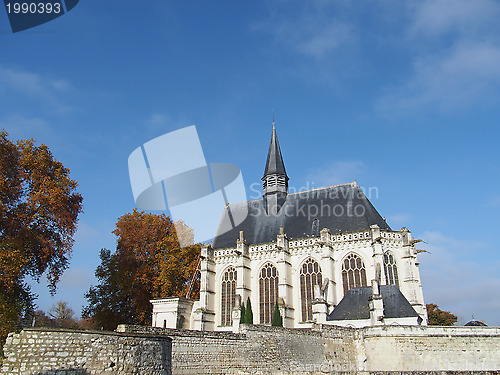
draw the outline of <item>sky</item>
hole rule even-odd
[[[369,199],[393,229],[408,227],[415,238],[421,238],[419,260],[424,299],[458,315],[460,325],[474,318],[490,325],[500,325],[500,264],[498,230],[500,199],[499,135],[500,97],[500,2],[491,0],[457,0],[415,1],[238,0],[190,1],[85,0],[63,16],[32,29],[12,34],[5,9],[0,9],[0,124],[12,140],[32,138],[49,146],[55,158],[69,168],[84,199],[84,213],[80,215],[71,262],[52,298],[44,280],[33,284],[38,306],[46,311],[59,300],[67,301],[78,315],[85,304],[84,293],[97,282],[94,276],[101,248],[115,249],[117,240],[111,232],[118,218],[135,208],[128,172],[128,157],[132,151],[153,138],[195,124],[207,161],[239,165],[250,200],[255,198],[255,183],[260,186],[271,133],[273,111],[284,160],[292,188],[319,187],[355,181],[370,192]]]

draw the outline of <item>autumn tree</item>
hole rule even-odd
[[[95,274],[100,283],[91,287],[85,296],[89,304],[84,308],[82,316],[91,319],[96,326],[111,330],[121,323],[146,325],[151,323],[152,308],[149,300],[156,298],[175,296],[185,297],[198,264],[200,249],[199,244],[181,248],[177,239],[176,228],[182,230],[184,235],[189,235],[190,231],[182,222],[174,224],[168,216],[134,211],[120,217],[113,232],[117,237],[117,247],[115,253],[103,248],[100,254],[101,262]],[[199,283],[195,288],[194,299],[199,295]]]
[[[457,316],[449,312],[440,310],[436,304],[427,304],[426,306],[428,317],[428,324],[431,325],[450,326],[454,325],[457,321]]]
[[[75,329],[84,328],[85,321],[82,325],[82,322],[75,319],[73,309],[70,308],[67,302],[63,301],[60,301],[53,305],[47,313],[39,309],[34,313],[34,317],[32,323],[37,327],[65,328],[71,328]]]
[[[67,302],[63,301],[59,301],[54,305],[52,307],[49,311],[50,316],[55,320],[57,327],[66,328],[79,328],[79,324],[74,317],[74,311],[69,306]]]
[[[44,273],[47,278],[50,291],[54,293],[59,278],[68,266],[73,240],[73,236],[77,228],[78,215],[82,212],[82,196],[76,192],[77,181],[71,179],[69,169],[65,168],[62,163],[56,160],[46,145],[37,146],[33,139],[13,142],[8,139],[8,134],[1,130],[0,135],[0,344],[4,340],[8,332],[19,328],[23,321],[32,316],[34,296],[25,281],[26,276],[38,281]]]

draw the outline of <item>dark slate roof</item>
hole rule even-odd
[[[465,324],[465,326],[487,326],[484,322],[480,321],[473,320]]]
[[[327,318],[328,321],[337,320],[357,320],[370,318],[369,305],[369,300],[372,295],[372,287],[364,287],[349,290],[348,292]],[[384,307],[384,318],[418,317],[417,313],[401,292],[397,286],[393,285],[380,286],[380,292],[382,296]]]
[[[287,180],[288,180],[279,144],[274,125],[273,126],[273,130],[267,158],[264,176],[271,174],[277,174],[286,176]]]
[[[391,229],[376,210],[356,182],[295,193],[287,195],[286,200],[277,216],[266,214],[263,198],[256,200],[229,205],[224,209],[216,236],[213,243],[213,249],[235,247],[240,231],[244,231],[244,237],[248,244],[257,244],[275,241],[281,227],[289,239],[311,236],[318,236],[321,229],[327,228],[333,233],[340,233],[367,230],[371,225],[376,224],[383,229]],[[245,220],[232,229],[231,218],[244,216],[245,209],[249,211]],[[318,220],[317,224],[313,225],[314,220]]]

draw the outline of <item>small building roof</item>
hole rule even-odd
[[[340,320],[353,320],[370,319],[369,301],[372,295],[372,287],[364,287],[349,290],[344,297],[327,318],[327,321]],[[417,317],[419,316],[415,310],[404,296],[396,285],[384,285],[380,287],[380,292],[382,296],[384,308],[384,318],[390,318]]]
[[[483,321],[479,321],[473,320],[465,324],[465,326],[487,326]]]

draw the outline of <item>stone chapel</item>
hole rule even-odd
[[[374,207],[356,182],[297,192],[289,194],[288,177],[281,152],[274,123],[263,178],[263,195],[261,199],[227,205],[224,209],[213,244],[202,246],[200,264],[201,284],[199,301],[177,297],[152,300],[153,308],[152,325],[156,327],[239,332],[240,304],[250,298],[255,324],[269,325],[277,302],[286,328],[311,328],[315,323],[357,327],[388,325],[427,325],[427,316],[419,273],[418,251],[415,246],[420,240],[414,239],[408,229],[392,230]],[[248,213],[245,220],[235,227],[231,226],[233,216],[237,216],[243,210]]]

